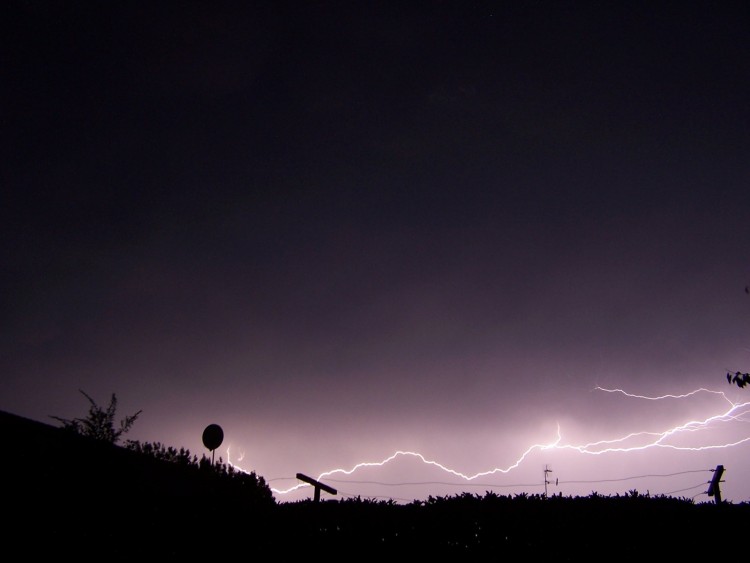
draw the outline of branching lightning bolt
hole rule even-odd
[[[649,396],[632,394],[620,389],[609,389],[596,386],[594,390],[610,393],[618,393],[633,398],[655,401],[667,399],[680,399],[690,397],[698,394],[699,393],[707,393],[720,395],[724,399],[731,405],[735,405],[723,392],[701,388],[692,391],[681,395],[667,394],[659,396]]]
[[[336,468],[320,473],[316,479],[320,480],[335,475],[350,475],[364,468],[382,467],[399,458],[409,457],[415,458],[426,465],[435,467],[468,483],[482,477],[509,473],[520,466],[533,451],[556,450],[567,450],[589,455],[598,455],[639,451],[655,448],[686,451],[699,451],[734,447],[750,442],[750,435],[730,441],[693,446],[686,446],[673,443],[674,438],[682,434],[705,431],[716,425],[734,422],[750,422],[750,402],[733,403],[723,392],[702,388],[682,394],[669,394],[658,396],[651,396],[632,394],[620,389],[608,389],[596,386],[595,391],[619,394],[636,399],[653,401],[685,399],[701,393],[720,395],[730,406],[725,412],[701,419],[688,421],[666,430],[633,432],[619,437],[595,441],[583,444],[563,443],[562,432],[558,423],[556,437],[548,443],[540,443],[531,445],[512,463],[506,467],[498,467],[472,474],[466,474],[416,452],[400,450],[379,461],[367,461],[358,463],[349,468]],[[285,489],[271,489],[275,494],[284,495],[310,485],[301,483]],[[632,441],[640,441],[638,445],[632,445]]]

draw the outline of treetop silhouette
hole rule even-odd
[[[88,399],[90,405],[88,415],[84,418],[67,419],[51,415],[52,418],[61,422],[64,428],[78,434],[114,444],[120,439],[121,435],[128,432],[142,411],[138,411],[132,415],[126,416],[120,421],[119,428],[115,427],[115,418],[117,406],[116,394],[112,394],[109,405],[106,409],[98,405],[94,399],[82,390],[78,390]]]
[[[733,383],[742,388],[750,384],[750,373],[742,373],[738,371],[734,373],[728,372],[727,375],[727,379],[729,383]]]
[[[727,375],[727,381],[731,384],[736,384],[738,387],[743,388],[747,385],[750,385],[750,373],[743,373],[739,371],[734,373],[728,372]],[[745,287],[745,293],[750,295],[750,284]]]

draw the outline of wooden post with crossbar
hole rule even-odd
[[[333,495],[337,495],[337,490],[331,487],[312,478],[301,473],[297,473],[296,478],[309,484],[314,487],[314,502],[318,503],[320,500],[320,493],[321,489]]]

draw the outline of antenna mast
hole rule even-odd
[[[548,465],[545,465],[545,468],[543,472],[544,474],[544,497],[547,498],[547,485],[551,483],[548,478],[548,474],[552,472]]]

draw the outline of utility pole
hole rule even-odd
[[[713,496],[717,505],[722,503],[720,487],[721,480],[724,470],[724,465],[717,465],[716,469],[714,470],[714,474],[709,486],[707,493],[709,497]]]

